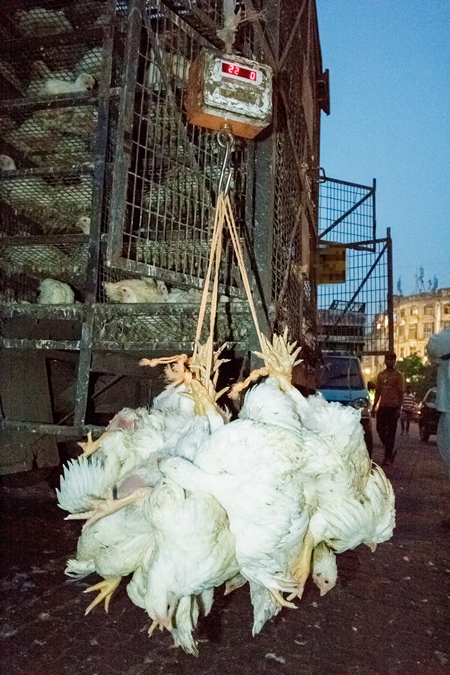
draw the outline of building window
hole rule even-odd
[[[423,338],[426,339],[430,338],[433,333],[434,333],[434,324],[432,323],[424,323],[423,328]]]
[[[425,305],[424,308],[424,315],[433,316],[434,316],[434,306],[432,305]]]
[[[408,338],[409,340],[413,339],[417,339],[417,324],[412,324],[408,326]]]
[[[417,355],[417,350],[416,346],[410,346],[409,351],[410,356],[414,356]]]
[[[443,329],[449,328],[450,326],[450,322],[448,321],[444,321],[442,325],[443,327]]]
[[[407,316],[406,315],[406,311],[405,308],[402,308],[400,312],[400,316],[403,317]]]
[[[411,316],[416,315],[418,315],[418,307],[416,306],[412,306],[410,309],[410,314]]]
[[[446,314],[450,314],[450,304],[445,304],[443,307],[443,313]]]
[[[402,347],[400,349],[400,358],[404,358],[405,356],[405,349],[406,348]]]
[[[399,326],[398,331],[398,335],[399,339],[403,340],[404,338],[404,326]]]

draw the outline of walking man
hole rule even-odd
[[[385,355],[385,364],[386,368],[378,374],[376,382],[375,396],[372,411],[372,417],[376,417],[376,426],[379,437],[385,449],[385,455],[383,464],[393,464],[396,453],[394,449],[397,424],[400,414],[404,391],[404,379],[402,374],[395,368],[396,358],[396,353],[390,352]]]
[[[400,419],[401,425],[401,433],[409,433],[410,424],[415,408],[415,396],[412,391],[411,385],[407,384],[405,392],[403,396],[401,415]]]

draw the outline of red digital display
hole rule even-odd
[[[258,79],[258,70],[251,70],[240,66],[236,64],[233,64],[222,62],[222,73],[236,77],[245,79],[256,83]]]

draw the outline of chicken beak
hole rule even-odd
[[[373,554],[375,552],[377,548],[377,544],[375,543],[368,543],[367,545],[370,549]]]

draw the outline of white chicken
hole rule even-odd
[[[10,156],[2,154],[1,156],[0,154],[0,170],[3,171],[12,171],[17,169],[15,162]]]
[[[214,495],[226,511],[230,520],[230,528],[236,537],[236,555],[242,575],[249,580],[266,587],[280,605],[292,606],[283,599],[281,591],[294,592],[299,588],[291,571],[308,526],[309,514],[303,493],[301,469],[303,464],[299,439],[296,428],[299,424],[294,406],[286,405],[286,399],[282,396],[282,407],[278,406],[275,397],[267,398],[267,405],[259,407],[255,399],[266,393],[258,385],[245,398],[251,398],[248,415],[252,419],[240,419],[221,428],[202,444],[191,463],[181,458],[171,458],[162,462],[160,468],[163,473],[190,491],[203,491]],[[272,393],[280,393],[275,384],[265,383]],[[264,407],[264,420],[260,413]]]
[[[91,221],[90,217],[85,216],[81,216],[77,221],[75,225],[75,226],[81,230],[84,235],[89,235],[90,233]]]
[[[38,304],[73,304],[75,301],[75,297],[73,289],[68,284],[51,278],[46,278],[40,282],[38,299],[37,300]]]
[[[88,611],[104,600],[106,610],[111,597],[118,585],[121,577],[134,571],[143,558],[144,551],[153,539],[145,538],[149,530],[148,523],[143,522],[142,505],[161,476],[157,463],[165,456],[164,447],[166,439],[183,427],[182,415],[172,411],[155,410],[150,413],[143,409],[134,410],[125,409],[113,418],[106,432],[95,442],[89,434],[87,443],[80,443],[85,452],[83,456],[71,461],[65,468],[57,495],[59,506],[71,514],[65,519],[87,519],[80,538],[76,558],[68,562],[68,573],[80,575],[96,571],[106,579],[88,590],[98,590],[99,594],[89,606]],[[193,408],[192,400],[180,398],[179,405]],[[120,547],[124,547],[125,561],[117,557]],[[172,393],[178,397],[180,391]],[[113,499],[113,489],[117,491]],[[137,536],[136,542],[131,541]]]
[[[310,522],[294,572],[300,588],[304,585],[311,569],[313,549],[324,542],[331,551],[322,557],[331,582],[337,575],[334,569],[333,552],[341,552],[365,543],[373,550],[375,546],[391,537],[395,523],[394,495],[391,485],[381,469],[371,462],[365,446],[359,411],[336,403],[328,403],[320,395],[305,399],[291,384],[291,374],[298,350],[294,351],[295,345],[288,345],[286,331],[284,336],[274,336],[272,345],[264,338],[263,353],[257,353],[265,362],[266,366],[250,376],[249,381],[261,375],[268,375],[278,388],[280,393],[295,406],[300,422],[298,429],[302,451],[304,483],[304,492],[310,512]]]
[[[18,29],[22,34],[28,36],[33,35],[37,36],[44,35],[57,34],[72,30],[72,25],[62,10],[48,10],[42,7],[37,7],[27,10],[18,10],[15,15]]]
[[[108,612],[110,600],[122,577],[131,574],[140,566],[145,553],[153,546],[153,534],[142,514],[142,501],[127,506],[95,522],[88,527],[84,528],[78,540],[76,557],[68,560],[65,572],[68,576],[79,579],[95,572],[105,579],[89,587],[85,592],[98,591],[98,595],[85,610],[85,616],[96,606],[103,601],[106,612]]]
[[[104,47],[99,47],[97,46],[87,51],[77,64],[75,69],[76,75],[83,73],[87,73],[93,76],[97,81],[100,80],[102,74],[103,64],[107,52]]]
[[[40,91],[40,96],[51,96],[63,94],[87,92],[93,89],[96,83],[95,77],[88,73],[80,73],[74,81],[67,80],[51,77],[46,80],[43,84]]]
[[[142,278],[140,279],[131,279],[115,282],[104,282],[103,286],[108,299],[114,302],[129,304],[138,303],[167,302],[168,291],[164,282],[150,278]]]
[[[201,387],[197,378],[196,387],[183,368],[186,357],[180,357],[179,361],[167,371],[172,383],[155,400],[151,411],[126,409],[117,414],[99,440],[93,442],[90,435],[87,443],[80,443],[85,455],[71,462],[65,469],[57,495],[59,506],[71,513],[67,519],[89,519],[85,525],[79,542],[77,558],[69,562],[68,572],[80,575],[96,571],[105,577],[104,581],[87,590],[99,590],[99,596],[90,604],[88,611],[104,599],[106,607],[123,574],[127,574],[137,568],[143,556],[142,542],[153,551],[155,538],[145,539],[149,531],[157,529],[158,515],[148,511],[149,495],[161,476],[158,466],[161,458],[173,452],[190,451],[189,435],[210,434],[210,420],[213,427],[224,423],[226,417],[219,413],[213,400],[209,398],[211,390]],[[190,649],[195,622],[191,625],[192,618],[196,613],[197,601],[191,600],[193,614],[186,612],[186,601],[182,603],[180,609],[175,608],[178,616],[177,641]],[[119,551],[122,544],[129,554],[125,561],[113,560],[108,551]],[[126,518],[130,518],[130,537],[137,530],[136,547],[131,540],[126,545]],[[203,427],[198,426],[199,416],[206,407],[210,408]],[[138,577],[144,598],[146,585],[141,582],[147,571],[143,567]],[[201,497],[208,502],[208,512],[213,513],[212,497]],[[191,368],[201,367],[200,359],[191,359]],[[214,373],[221,363],[216,352]],[[164,556],[165,550],[160,547],[154,555]],[[200,503],[200,499],[190,498],[189,505]],[[232,553],[221,553],[222,546],[217,556],[226,555],[227,561]],[[117,490],[117,499],[112,498],[112,487]],[[223,510],[217,503],[216,508],[223,518]],[[213,523],[214,534],[218,532],[217,522]],[[173,506],[169,490],[168,502]],[[108,521],[109,525],[100,526],[103,521]],[[112,519],[119,512],[121,517]],[[188,388],[193,396],[187,396]],[[205,588],[206,598],[210,592]],[[204,531],[199,535],[204,540]],[[235,574],[234,567],[229,576]],[[215,578],[213,574],[211,587]]]
[[[126,590],[133,602],[145,609],[153,620],[149,634],[158,626],[164,626],[172,633],[175,643],[190,653],[197,654],[196,643],[192,636],[198,616],[192,619],[192,611],[199,601],[198,596],[202,599],[203,611],[207,614],[211,606],[213,589],[236,575],[239,570],[235,556],[235,539],[230,530],[226,512],[212,496],[201,492],[191,493],[182,489],[179,485],[169,480],[160,480],[143,507],[146,519],[150,523],[154,537],[154,545],[147,553],[143,562],[134,574]]]

